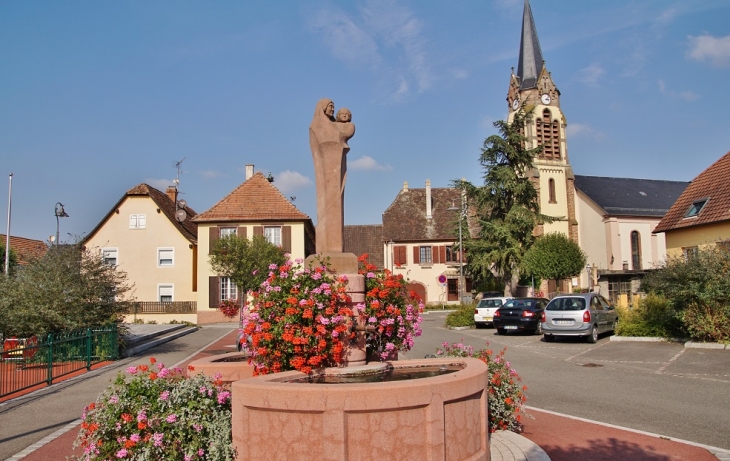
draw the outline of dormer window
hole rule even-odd
[[[689,218],[698,216],[702,210],[709,200],[709,198],[705,198],[698,200],[694,201],[685,214],[683,218]]]

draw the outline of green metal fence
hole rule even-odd
[[[0,366],[0,398],[36,386],[44,384],[50,385],[58,378],[83,370],[90,370],[94,364],[118,358],[119,342],[117,325],[111,325],[102,327],[50,334],[43,341],[35,337],[27,338],[4,338]]]

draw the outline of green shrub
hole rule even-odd
[[[619,322],[616,332],[617,335],[623,336],[662,337],[666,338],[679,337],[684,336],[679,318],[667,299],[661,296],[655,295],[649,295],[640,301],[635,309],[618,308]]]
[[[692,339],[702,341],[721,342],[730,341],[730,305],[716,303],[696,304],[692,304],[684,311],[683,316],[684,324]]]
[[[456,310],[448,314],[446,320],[446,326],[451,327],[475,327],[474,316],[475,304],[461,304]]]

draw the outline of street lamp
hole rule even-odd
[[[463,298],[462,287],[464,282],[463,277],[463,258],[462,235],[462,219],[465,214],[465,196],[464,191],[462,191],[461,198],[461,207],[457,208],[452,201],[452,206],[446,209],[449,211],[459,211],[459,278],[458,291],[459,301],[462,302]]]
[[[55,206],[55,215],[57,220],[56,241],[56,246],[58,246],[59,242],[59,218],[64,217],[69,217],[69,215],[65,212],[63,203],[57,202]]]

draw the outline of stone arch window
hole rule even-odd
[[[555,184],[555,180],[551,177],[548,182],[549,202],[554,204],[557,203],[556,196]]]
[[[635,270],[642,270],[641,259],[641,245],[640,236],[639,232],[635,230],[631,232],[631,247],[632,269]]]
[[[560,124],[557,119],[553,120],[550,109],[545,108],[541,118],[537,118],[536,123],[536,129],[537,145],[543,145],[543,150],[539,156],[540,159],[551,160],[558,160],[561,158],[560,147]]]

